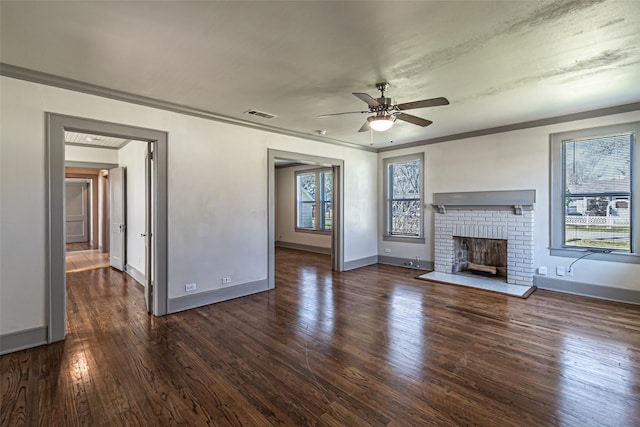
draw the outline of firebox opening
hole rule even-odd
[[[454,236],[454,254],[453,273],[474,274],[492,278],[498,280],[507,282],[507,240],[464,237],[458,237]]]

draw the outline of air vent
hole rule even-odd
[[[245,112],[245,114],[247,114],[261,117],[267,119],[271,119],[276,117],[278,116],[268,113],[257,110],[252,109]]]

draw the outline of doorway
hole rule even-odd
[[[145,198],[146,190],[151,184],[147,171],[149,142],[94,134],[65,131],[65,208],[67,273],[111,266],[128,274],[145,287],[151,276],[146,274],[147,253],[146,248],[146,227],[145,220],[150,207]],[[77,188],[84,183],[89,185]]]
[[[89,201],[92,193],[89,180],[80,178],[71,178],[67,177],[65,180],[65,241],[68,245],[75,244],[79,247],[90,249],[91,247],[90,241],[92,237],[90,234],[90,225],[91,221],[90,214],[92,211]]]
[[[47,113],[47,143],[48,147],[47,166],[48,210],[48,239],[47,243],[48,265],[47,275],[48,295],[48,343],[64,340],[66,333],[66,284],[65,261],[65,211],[64,207],[65,181],[65,131],[108,136],[148,142],[154,161],[148,171],[151,176],[148,182],[153,182],[152,194],[149,212],[151,217],[147,220],[150,232],[146,233],[149,250],[153,249],[155,261],[147,276],[152,278],[152,284],[146,287],[147,291],[153,290],[149,299],[149,311],[157,316],[167,314],[167,133],[160,131],[76,117]]]
[[[273,289],[275,285],[275,217],[276,191],[275,187],[276,163],[280,161],[287,161],[330,168],[332,173],[333,181],[332,209],[333,213],[331,239],[331,267],[333,271],[344,271],[344,246],[343,217],[343,186],[344,160],[269,149],[268,154],[268,275],[268,289]]]
[[[99,268],[109,267],[109,255],[97,247],[102,244],[99,233],[99,222],[103,215],[99,205],[98,190],[97,186],[99,170],[81,170],[67,167],[65,173],[65,227],[66,273],[71,273]]]

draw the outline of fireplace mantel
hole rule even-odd
[[[494,210],[513,210],[515,214],[520,214],[525,210],[533,210],[535,202],[535,190],[508,190],[504,191],[489,191],[467,192],[439,193],[433,193],[433,205],[440,213],[445,214],[447,210],[475,209]]]

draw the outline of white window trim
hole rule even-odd
[[[295,171],[294,176],[294,217],[295,221],[294,230],[296,232],[316,234],[331,235],[333,231],[320,228],[313,229],[307,228],[302,228],[298,227],[298,202],[297,198],[298,194],[298,175],[313,173],[316,175],[316,187],[319,180],[320,174],[324,172],[333,172],[332,168],[324,168],[303,169]],[[321,206],[318,189],[316,188],[316,204]],[[332,183],[332,188],[333,186],[335,183]],[[333,202],[333,196],[332,198],[332,204]],[[335,194],[334,191],[331,192]],[[333,173],[332,178],[333,180]]]
[[[550,245],[550,254],[554,256],[569,257],[575,258],[591,252],[587,249],[564,246],[564,166],[562,148],[564,141],[590,138],[609,135],[633,132],[632,145],[632,161],[631,168],[632,172],[631,191],[634,196],[640,189],[640,156],[638,156],[638,137],[640,133],[640,122],[633,122],[607,126],[550,134]],[[594,253],[587,259],[632,263],[640,263],[640,195],[631,199],[631,247],[634,253],[613,251],[610,253]]]
[[[425,243],[424,230],[424,184],[425,180],[424,169],[424,153],[413,154],[395,157],[383,158],[383,240],[387,241],[409,243]],[[418,160],[420,163],[420,175],[421,179],[420,186],[420,202],[421,216],[419,236],[406,236],[389,234],[389,183],[388,168],[389,164],[404,162]]]

